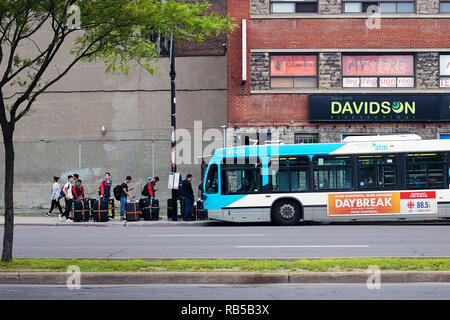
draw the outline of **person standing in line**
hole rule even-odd
[[[114,199],[115,198],[111,199],[111,193],[112,181],[110,177],[110,173],[106,171],[105,176],[100,185],[99,190],[100,201],[104,201],[108,202],[108,210],[112,216],[110,216],[113,220],[115,216],[114,211]]]
[[[71,222],[70,218],[69,220],[69,215],[71,208],[73,196],[72,191],[72,185],[74,178],[72,175],[68,175],[68,180],[62,189],[62,192],[64,196],[65,200],[65,210],[63,214],[59,215],[60,221],[63,221],[63,216],[67,217],[66,218],[66,222]]]
[[[111,196],[111,189],[112,181],[110,178],[110,174],[111,173],[107,172],[105,174],[105,179],[103,180],[102,181],[100,185],[100,198],[103,198],[108,201]]]
[[[81,179],[77,179],[76,183],[72,188],[72,194],[74,199],[76,200],[80,200],[85,198],[84,192],[84,188],[82,185],[82,181]]]
[[[133,188],[131,189],[128,188],[128,184],[132,181],[132,177],[131,176],[127,176],[125,180],[121,185],[120,188],[121,188],[120,205],[120,219],[122,220],[124,219],[125,209],[127,201],[127,197],[129,197],[130,199],[134,198],[128,192],[133,190]]]
[[[50,209],[48,213],[45,214],[49,217],[50,217],[52,212],[55,207],[59,209],[60,215],[63,213],[62,208],[59,201],[60,197],[61,187],[59,183],[58,184],[59,177],[54,176],[52,180],[53,184],[51,192],[51,205]]]
[[[73,173],[74,182],[73,180],[73,184],[74,186],[79,178],[79,175],[75,173],[74,175]]]
[[[149,178],[146,184],[148,192],[150,198],[154,199],[156,197],[156,193],[157,189],[155,187],[157,182],[159,182],[159,177],[157,176],[153,178]]]
[[[189,221],[189,212],[194,200],[194,195],[191,183],[193,176],[190,174],[188,174],[183,182],[179,191],[180,197],[182,201],[182,217],[184,221]]]

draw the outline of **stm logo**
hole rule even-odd
[[[391,148],[395,146],[391,145],[378,145],[374,143],[372,143],[372,147],[373,147],[375,151],[388,151],[390,147]]]
[[[407,203],[407,207],[410,209],[414,209],[415,205],[416,204],[412,201],[410,201]]]

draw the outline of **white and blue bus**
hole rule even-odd
[[[450,192],[449,188],[450,140],[422,140],[416,135],[392,136],[348,137],[341,143],[318,144],[242,146],[217,150],[212,157],[206,170],[203,185],[204,208],[207,209],[209,219],[234,222],[273,222],[279,225],[294,225],[301,221],[340,221],[402,219],[417,219],[422,220],[442,218],[450,219]]]

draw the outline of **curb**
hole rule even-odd
[[[128,227],[131,226],[151,226],[155,227],[178,226],[202,226],[211,223],[208,219],[203,221],[192,221],[188,222],[180,221],[162,221],[156,222],[144,221],[128,222],[125,226],[123,222],[118,222],[113,221],[107,222],[74,222],[70,223],[62,222],[47,222],[49,223],[41,222],[35,222],[37,223],[29,222],[15,222],[14,225],[17,226],[41,226],[68,227],[93,226],[97,227],[120,226]],[[0,221],[0,226],[4,226],[4,223]]]
[[[220,273],[198,272],[158,272],[154,273],[81,273],[81,285],[124,285],[147,284],[251,284],[326,283],[366,283],[371,275],[364,272],[335,272],[313,273],[237,273],[227,272]],[[0,285],[66,285],[68,279],[72,274],[59,272],[57,273],[0,273]],[[450,271],[423,272],[417,271],[406,271],[404,272],[381,272],[380,277],[382,283],[404,283],[427,282],[450,282]]]

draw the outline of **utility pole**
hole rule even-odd
[[[170,67],[171,89],[171,172],[175,174],[176,172],[176,110],[176,80],[175,63],[174,40],[174,36],[172,32],[170,42]],[[176,221],[178,217],[177,202],[177,190],[172,188],[172,203],[174,212],[172,220]]]

